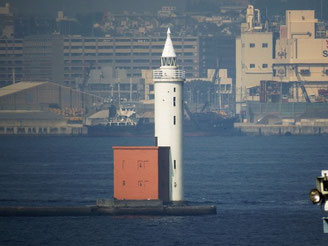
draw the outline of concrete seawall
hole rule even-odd
[[[277,125],[263,124],[241,123],[235,123],[234,126],[238,132],[243,135],[260,135],[264,136],[277,135],[314,135],[328,135],[328,125],[313,124],[309,125],[300,124],[294,125]]]

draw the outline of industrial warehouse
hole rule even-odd
[[[86,130],[83,126],[83,117],[85,113],[95,109],[95,108],[103,103],[102,98],[53,83],[47,82],[20,82],[0,89],[0,134],[37,135],[77,135],[86,134]]]

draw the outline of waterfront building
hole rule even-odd
[[[236,103],[237,113],[240,113],[242,108],[247,101],[276,102],[327,102],[328,98],[328,45],[324,25],[315,18],[315,12],[312,10],[286,10],[286,24],[280,26],[279,38],[274,42],[272,40],[272,33],[262,29],[264,25],[259,25],[260,21],[259,10],[254,10],[250,5],[247,10],[246,23],[242,24],[241,37],[236,39]]]
[[[238,51],[238,46],[241,50],[247,46],[247,42],[245,45],[239,40],[237,40],[236,55],[237,75],[236,84],[236,99],[240,114],[244,122],[260,124],[285,124],[295,125],[306,122],[307,126],[317,124],[317,119],[320,124],[327,119],[328,81],[328,47],[327,36],[325,30],[325,24],[319,23],[313,10],[286,10],[286,23],[280,26],[278,39],[271,46],[264,45],[271,48],[267,52],[274,52],[271,61],[272,66],[266,67],[271,70],[267,77],[264,73],[258,82],[252,84],[248,81],[244,83],[246,78],[251,78],[246,74],[237,72],[243,70],[244,62],[243,53]],[[247,23],[246,30],[258,29],[263,30],[254,21],[253,9],[249,6],[246,17]],[[260,53],[253,54],[254,58],[263,61],[267,58],[269,58]],[[245,89],[241,88],[238,95],[239,84],[244,84],[248,85]],[[297,128],[297,132],[306,130]],[[242,108],[247,102],[247,108]],[[318,133],[323,132],[318,127]],[[256,47],[255,41],[251,46]],[[261,22],[258,15],[257,22]],[[254,13],[260,12],[254,9]],[[249,59],[254,59],[248,55]]]
[[[275,58],[273,66],[273,78],[275,81],[282,82],[285,89],[282,95],[287,100],[291,102],[318,102],[327,101],[328,97],[328,43],[326,36],[317,32],[317,26],[318,21],[315,17],[315,12],[312,10],[286,10],[286,23],[280,27],[280,38],[276,41]]]
[[[241,24],[241,36],[236,38],[236,86],[235,90],[236,106],[236,113],[240,115],[242,108],[248,100],[259,100],[259,88],[261,80],[272,80],[273,47],[273,34],[267,30],[261,21],[261,15],[259,9],[254,9],[252,5],[249,5],[247,9],[246,22]]]

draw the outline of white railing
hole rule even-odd
[[[185,71],[177,69],[164,70],[160,69],[155,69],[157,70],[153,70],[153,79],[175,79],[184,80],[185,78]]]

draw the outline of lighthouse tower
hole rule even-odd
[[[153,77],[155,85],[155,135],[157,146],[163,146],[170,147],[169,166],[169,187],[170,201],[183,201],[184,197],[183,193],[183,85],[185,78],[185,72],[177,68],[177,58],[175,53],[170,35],[170,30],[168,27],[167,36],[161,59],[161,67],[158,69],[153,71]]]

